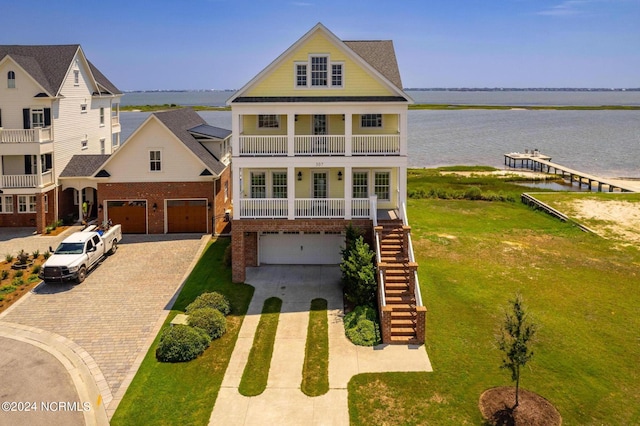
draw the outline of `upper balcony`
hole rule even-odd
[[[300,156],[341,156],[350,155],[357,156],[380,155],[400,155],[400,136],[396,134],[383,135],[352,135],[348,137],[344,135],[308,135],[294,136],[293,150],[291,155]],[[239,156],[290,156],[289,137],[285,135],[270,136],[243,135],[239,136]]]
[[[8,129],[0,128],[0,143],[3,155],[35,155],[53,151],[53,133],[51,127],[41,127],[43,128],[25,129]]]

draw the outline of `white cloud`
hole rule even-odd
[[[586,0],[568,0],[542,11],[536,13],[539,15],[552,16],[571,16],[580,15],[586,13],[582,6],[589,3],[591,3],[594,1]]]

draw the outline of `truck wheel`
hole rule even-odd
[[[114,240],[112,244],[112,246],[108,253],[110,255],[112,255],[116,253],[117,249],[117,240]]]
[[[85,280],[86,276],[86,268],[83,266],[82,266],[79,271],[77,276],[77,280],[78,284],[82,283]]]

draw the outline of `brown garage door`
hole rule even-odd
[[[109,201],[107,204],[107,213],[113,224],[121,224],[122,228],[122,233],[127,233],[131,234],[136,233],[146,233],[146,201]]]
[[[167,200],[167,221],[169,233],[207,233],[207,200]]]

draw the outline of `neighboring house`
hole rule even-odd
[[[403,90],[392,41],[342,41],[321,24],[317,24],[227,101],[232,109],[234,202],[232,232],[233,260],[233,281],[244,282],[246,267],[264,264],[339,264],[347,224],[362,229],[376,248],[382,289],[381,312],[385,342],[424,341],[424,312],[418,295],[413,295],[417,277],[415,264],[407,242],[410,238],[405,215],[407,164],[407,109],[412,100]],[[391,302],[401,304],[408,314],[389,314]],[[390,292],[384,281],[401,281],[397,288]],[[385,228],[373,228],[386,219]],[[392,321],[397,325],[395,332],[388,328]],[[386,280],[386,274],[401,277]]]
[[[231,131],[210,126],[194,111],[188,108],[151,114],[112,156],[75,156],[60,176],[64,188],[93,188],[97,193],[98,220],[110,220],[121,225],[124,233],[209,233],[214,234],[229,233],[231,200],[230,151]]]
[[[46,226],[59,218],[78,215],[83,201],[93,203],[95,194],[89,191],[63,191],[58,182],[59,175],[74,154],[109,154],[120,145],[119,103],[122,93],[87,59],[80,45],[46,45],[36,46],[0,45],[0,226],[32,226],[42,233]]]

